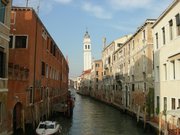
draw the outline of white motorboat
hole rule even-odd
[[[39,135],[53,135],[60,134],[62,129],[60,125],[61,124],[59,124],[55,121],[42,121],[42,123],[41,121],[36,129],[36,133]]]

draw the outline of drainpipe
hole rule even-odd
[[[33,102],[33,106],[34,104],[35,94],[36,80],[36,59],[37,45],[37,32],[38,26],[37,28],[38,22],[38,17],[36,13],[35,12],[36,16],[36,21],[35,34],[35,42],[34,46],[35,44],[34,55],[34,66],[33,79],[33,86],[32,95],[33,97],[32,96]]]

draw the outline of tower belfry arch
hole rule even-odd
[[[83,70],[85,71],[89,69],[91,69],[92,56],[91,55],[91,41],[90,36],[86,27],[86,32],[84,36],[83,43],[83,50],[84,54],[83,52],[84,56],[84,66]]]

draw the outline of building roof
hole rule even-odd
[[[89,69],[84,71],[83,70],[83,75],[91,73],[91,69]]]
[[[104,51],[109,47],[112,45],[115,45],[115,42],[120,39],[122,39],[126,37],[127,37],[127,41],[131,36],[131,34],[127,35],[125,35],[117,39],[113,40],[110,44],[103,48],[103,52]],[[124,44],[123,42],[122,44]],[[129,36],[130,36],[130,37],[129,38]]]
[[[101,59],[97,60],[92,61],[94,62],[101,62],[103,60]]]
[[[180,0],[174,0],[166,9],[158,18],[154,24],[153,24],[152,28],[153,28],[158,24],[160,20],[162,20],[165,15],[179,2],[180,2]]]
[[[147,20],[143,23],[144,24],[139,27],[138,28],[136,32],[123,44],[125,44],[134,38],[148,23],[153,23],[157,20],[155,19],[145,19]]]

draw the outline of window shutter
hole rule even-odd
[[[6,73],[5,75],[6,67],[6,53],[3,53],[3,70],[2,68],[3,72],[2,76],[5,78]]]
[[[179,26],[180,26],[180,15],[178,13],[176,16],[176,25]]]

